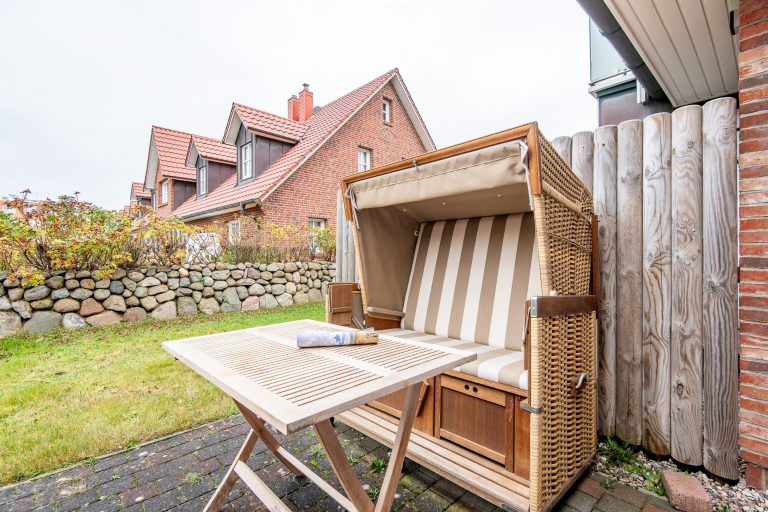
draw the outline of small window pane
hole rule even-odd
[[[199,195],[203,195],[207,193],[207,166],[204,165],[200,168],[199,173],[198,183],[199,191]]]
[[[253,176],[252,157],[252,148],[250,142],[241,146],[241,179],[248,179]]]
[[[168,202],[169,196],[169,186],[168,181],[163,181],[161,184],[161,204],[165,204]]]
[[[383,115],[383,119],[385,123],[389,123],[390,122],[390,118],[391,104],[389,100],[384,100],[383,105],[382,113]]]
[[[359,148],[358,155],[358,171],[360,172],[369,170],[371,167],[371,153],[369,149]]]

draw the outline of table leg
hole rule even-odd
[[[239,451],[235,460],[222,481],[219,485],[207,504],[204,510],[206,512],[218,512],[224,503],[236,480],[237,476],[235,469],[239,462],[245,463],[249,457],[258,439],[257,435],[252,429],[248,434],[244,443]]]
[[[235,402],[244,417],[251,427],[258,435],[262,440],[270,451],[295,475],[301,477],[305,476],[303,472],[299,469],[281,453],[281,446],[271,433],[267,428],[263,421],[249,410],[237,402]]]
[[[408,388],[400,418],[398,429],[392,448],[392,452],[375,508],[375,512],[385,512],[390,510],[396,489],[400,478],[409,440],[418,408],[419,394],[423,383],[418,383]]]
[[[373,512],[374,506],[371,500],[368,496],[349,462],[334,430],[329,420],[324,420],[314,425],[316,431],[319,439],[327,455],[329,461],[334,471],[338,477],[349,499],[354,505],[357,510],[361,512]]]

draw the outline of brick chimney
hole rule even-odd
[[[299,118],[299,101],[297,95],[292,95],[288,101],[288,118],[297,122]]]
[[[299,93],[298,100],[298,122],[306,122],[313,114],[313,93],[309,91],[309,85],[305,83],[303,85],[303,90]]]

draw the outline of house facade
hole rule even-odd
[[[231,107],[223,139],[214,139],[153,126],[145,183],[158,216],[174,215],[193,225],[232,223],[230,232],[240,233],[239,219],[246,215],[265,224],[324,227],[335,224],[336,196],[343,176],[433,150],[435,146],[398,70],[394,69],[323,106],[315,106],[313,94],[306,83],[300,93],[289,98],[285,117],[236,103]]]

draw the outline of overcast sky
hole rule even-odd
[[[589,77],[588,18],[574,0],[519,1],[324,1],[302,2],[119,0],[70,1],[2,0],[0,10],[0,197],[30,188],[36,198],[81,192],[81,198],[105,207],[118,208],[128,202],[130,182],[144,180],[151,124],[221,138],[233,100],[285,116],[287,98],[309,82],[316,105],[322,105],[392,68],[398,67],[438,147],[536,120],[548,138],[596,127],[597,103],[586,91]]]

